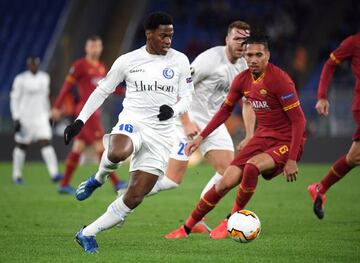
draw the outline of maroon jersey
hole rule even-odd
[[[106,75],[106,68],[104,64],[100,62],[96,64],[93,64],[86,59],[85,57],[74,62],[66,79],[58,97],[55,102],[55,107],[60,109],[66,94],[68,94],[72,86],[77,86],[78,91],[80,100],[76,106],[75,113],[79,114],[85,103],[92,92],[93,92],[97,85],[97,82],[101,79]],[[93,114],[99,114],[99,110]]]
[[[322,71],[319,84],[318,91],[318,99],[326,99],[327,97],[328,88],[336,66],[340,64],[345,60],[351,60],[351,65],[354,76],[356,81],[354,94],[354,98],[352,106],[352,111],[360,111],[360,33],[347,37],[338,48],[331,53],[329,58],[326,62]]]
[[[256,137],[272,138],[284,141],[286,140],[291,141],[289,152],[289,159],[296,160],[301,146],[305,141],[305,118],[301,108],[297,93],[293,82],[287,74],[275,65],[269,63],[264,73],[256,80],[254,80],[250,70],[243,71],[234,79],[227,97],[223,105],[220,110],[213,118],[201,134],[204,138],[210,133],[218,123],[224,121],[231,113],[235,104],[244,96],[248,100],[256,114],[257,126],[255,133]]]

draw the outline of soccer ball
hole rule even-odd
[[[230,236],[235,241],[243,243],[247,243],[257,238],[261,231],[261,224],[259,219],[255,213],[251,211],[247,210],[241,210],[232,214],[228,220],[227,229]]]

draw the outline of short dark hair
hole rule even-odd
[[[98,35],[91,35],[93,36],[89,36],[86,41],[98,41],[98,40],[102,41],[101,37]]]
[[[152,13],[148,16],[144,22],[144,29],[147,30],[154,30],[158,28],[160,24],[161,25],[171,25],[173,24],[173,20],[171,16],[170,15],[166,13],[161,11],[157,11],[157,12]]]
[[[245,45],[248,44],[263,44],[268,51],[269,49],[269,37],[267,35],[261,34],[251,34],[250,37],[247,38],[244,43]]]
[[[245,30],[249,30],[250,32],[250,25],[247,23],[243,21],[238,20],[233,22],[228,26],[228,34],[230,33],[233,28],[234,28]]]

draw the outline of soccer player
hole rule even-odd
[[[39,70],[40,59],[37,57],[29,57],[27,60],[27,66],[28,70],[17,75],[14,80],[12,90],[10,96],[10,104],[12,116],[14,123],[15,139],[16,145],[13,151],[13,171],[12,178],[15,184],[19,184],[23,183],[22,174],[22,169],[25,161],[26,151],[29,145],[36,142],[40,143],[41,147],[41,154],[46,164],[48,171],[53,182],[58,182],[62,176],[58,174],[58,163],[56,154],[53,147],[50,143],[52,136],[50,121],[50,114],[49,91],[50,78],[47,73]]]
[[[174,127],[174,117],[188,110],[193,92],[193,85],[190,72],[190,64],[186,56],[170,47],[174,33],[172,17],[164,12],[156,12],[149,15],[144,24],[147,45],[119,57],[114,63],[106,77],[98,83],[98,86],[90,96],[75,122],[67,127],[64,132],[65,143],[69,143],[71,139],[79,132],[88,119],[114,90],[119,83],[126,80],[126,94],[123,104],[124,108],[118,117],[118,122],[113,128],[111,134],[104,137],[105,149],[97,173],[81,184],[76,191],[77,200],[84,200],[90,196],[94,190],[102,185],[106,176],[117,168],[128,157],[132,155],[130,166],[130,179],[127,191],[110,204],[106,212],[91,224],[81,229],[76,235],[76,240],[83,248],[85,252],[92,253],[97,251],[98,247],[94,237],[101,231],[123,223],[128,215],[140,204],[145,196],[153,188],[159,177],[164,175],[173,141]]]
[[[76,115],[80,112],[86,101],[95,88],[98,81],[106,75],[106,66],[99,60],[103,49],[101,37],[93,36],[88,38],[85,45],[85,57],[77,60],[73,64],[52,109],[52,114],[54,121],[58,121],[61,117],[61,107],[65,98],[71,91],[72,87],[76,86],[79,96],[79,100],[75,107]],[[104,149],[102,139],[104,132],[100,117],[100,112],[96,111],[90,118],[82,131],[75,139],[71,150],[66,159],[64,176],[59,185],[58,192],[64,194],[74,194],[74,190],[70,184],[70,181],[79,163],[80,156],[88,146],[93,146],[100,160]],[[126,188],[127,185],[124,181],[118,180],[115,174],[111,173],[109,177],[116,191],[123,188]]]
[[[338,48],[331,53],[323,68],[320,79],[318,90],[316,109],[319,115],[323,116],[327,116],[329,112],[329,102],[327,98],[328,88],[335,68],[345,60],[351,60],[351,67],[356,80],[354,99],[352,105],[352,109],[353,117],[357,126],[356,130],[352,137],[353,142],[347,154],[340,157],[333,165],[327,174],[320,182],[309,185],[308,190],[313,201],[313,210],[316,216],[321,220],[324,216],[324,206],[326,199],[325,194],[332,185],[336,183],[341,179],[356,166],[360,165],[360,80],[360,32],[344,39]]]
[[[245,208],[254,193],[260,173],[267,181],[283,172],[288,182],[295,182],[298,173],[297,162],[301,155],[305,137],[305,118],[293,82],[285,72],[276,66],[268,62],[270,57],[267,38],[263,36],[256,36],[252,35],[246,40],[245,57],[249,68],[236,76],[225,101],[219,110],[198,137],[186,146],[185,153],[190,154],[199,147],[200,143],[230,116],[235,104],[243,97],[250,103],[256,115],[257,128],[252,138],[238,154],[226,170],[223,176],[200,200],[184,225],[166,235],[168,239],[187,237],[196,223],[212,210],[223,196],[238,184],[240,184],[231,213]],[[227,233],[227,219],[225,219],[212,232],[211,238],[225,238]]]
[[[188,163],[189,159],[184,153],[184,149],[189,139],[198,134],[199,129],[203,129],[220,107],[226,96],[232,81],[238,73],[248,68],[243,55],[243,44],[250,32],[250,26],[246,23],[242,21],[235,21],[228,26],[225,46],[217,46],[205,51],[198,56],[191,65],[192,78],[194,83],[195,91],[191,105],[191,111],[180,116],[177,121],[176,132],[177,137],[173,147],[165,176],[160,178],[152,190],[149,194],[154,194],[160,191],[175,188],[180,184]],[[200,150],[202,154],[212,165],[216,172],[205,187],[201,195],[202,196],[221,178],[225,170],[234,158],[234,148],[232,140],[224,124],[223,124],[201,143]],[[239,146],[243,146],[252,137],[255,123],[255,116],[253,111],[248,103],[244,102],[243,107],[244,118],[246,130],[246,136]],[[202,222],[192,231],[201,232],[208,232],[209,228]]]

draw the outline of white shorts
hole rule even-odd
[[[49,121],[47,120],[37,120],[33,122],[21,122],[21,128],[19,132],[15,133],[15,142],[23,144],[28,144],[36,142],[40,140],[51,140],[52,136],[52,133]]]
[[[204,157],[206,153],[212,150],[225,150],[234,151],[234,147],[233,142],[229,133],[227,129],[224,124],[222,124],[206,138],[200,145],[199,150]],[[188,161],[189,157],[185,155],[184,150],[186,145],[189,141],[186,136],[184,130],[182,126],[176,126],[176,138],[171,151],[170,158],[177,160],[184,161]]]
[[[139,170],[160,176],[164,176],[167,165],[171,148],[173,144],[174,125],[157,125],[154,127],[140,121],[135,120],[132,118],[121,113],[118,119],[118,123],[112,128],[111,134],[123,134],[129,137],[132,141],[134,149],[130,163],[130,172]]]

